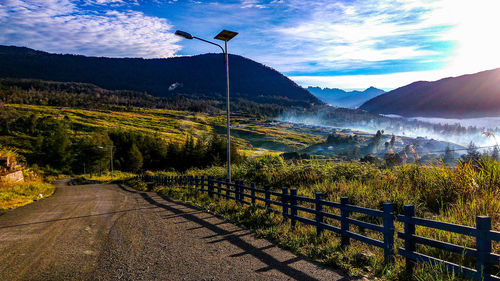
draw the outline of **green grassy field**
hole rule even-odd
[[[51,116],[57,118],[66,118],[71,122],[71,126],[74,136],[83,137],[92,131],[100,128],[111,129],[123,129],[161,136],[164,140],[179,143],[184,142],[187,136],[191,135],[196,139],[213,132],[225,134],[225,115],[216,116],[207,114],[161,109],[134,108],[130,111],[91,110],[60,107],[10,104],[6,104],[5,108],[12,109],[23,115],[37,114],[41,116]],[[237,144],[243,153],[250,156],[272,153],[277,153],[305,148],[310,145],[323,141],[329,132],[322,130],[313,130],[297,129],[287,125],[267,127],[264,120],[256,120],[244,117],[232,117],[232,134],[233,142]],[[0,142],[16,147],[16,142],[22,142],[23,136],[1,137]]]

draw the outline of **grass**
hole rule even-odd
[[[120,111],[43,106],[31,105],[6,104],[5,108],[14,110],[18,113],[27,116],[34,114],[41,116],[50,116],[56,118],[67,118],[71,124],[72,133],[78,137],[85,137],[92,131],[99,129],[111,129],[118,128],[148,134],[158,135],[169,142],[183,143],[189,135],[197,139],[213,132],[225,135],[225,116],[174,110],[141,108],[133,108],[129,111]],[[269,127],[265,120],[257,120],[244,117],[232,117],[233,129],[233,143],[244,149],[245,154],[251,156],[269,153],[276,153],[301,149],[324,140],[328,134],[327,130],[309,129],[299,129],[284,125]],[[0,142],[16,147],[16,143],[25,141],[27,136],[18,135],[13,138],[2,136]]]
[[[47,197],[53,194],[55,190],[55,186],[51,184],[43,182],[38,180],[39,181],[29,181],[24,183],[20,183],[16,184],[4,182],[0,183],[0,209],[13,209],[33,202],[34,201]]]
[[[379,169],[369,164],[354,162],[344,162],[338,163],[313,161],[288,163],[278,157],[267,156],[248,160],[243,164],[233,166],[233,178],[256,183],[258,187],[268,183],[275,190],[279,190],[283,185],[299,189],[297,194],[311,197],[318,191],[324,193],[327,200],[339,202],[341,196],[348,196],[352,204],[381,210],[382,202],[393,202],[397,213],[402,213],[402,209],[405,204],[415,204],[417,216],[430,219],[475,227],[475,215],[487,215],[492,217],[492,229],[500,231],[500,163],[488,158],[483,159],[482,164],[477,166],[466,163],[452,167],[442,165],[430,166],[406,165],[389,169]],[[383,264],[383,253],[381,249],[355,242],[348,249],[341,249],[338,236],[328,233],[318,238],[313,228],[299,223],[295,229],[278,217],[264,214],[260,211],[223,200],[209,201],[206,195],[176,187],[153,187],[154,190],[224,215],[233,221],[247,226],[263,236],[275,241],[284,247],[356,275],[370,275],[393,280],[405,279],[403,260],[399,257],[393,267],[388,267]],[[448,232],[416,226],[417,235],[455,244],[475,248],[475,239]],[[438,266],[432,266],[419,264],[416,269],[414,279],[423,280],[461,280],[455,274],[447,272]],[[474,268],[474,261],[459,254],[454,254],[429,247],[419,246],[418,251],[425,254]],[[193,169],[186,173],[190,175],[208,175],[225,178],[225,167],[212,167],[207,169]],[[355,257],[360,251],[368,251],[374,254],[366,264],[359,264]],[[380,240],[382,235],[354,227],[354,231]],[[354,218],[373,223],[381,223],[367,216],[353,214]],[[500,243],[493,242],[493,253],[500,253]],[[495,266],[492,273],[500,275],[500,266]],[[396,231],[403,231],[403,225],[396,222]],[[338,221],[328,221],[328,223],[338,226]],[[397,239],[397,246],[402,246],[402,240]],[[312,217],[299,211],[300,216]]]
[[[73,183],[78,184],[86,184],[95,182],[106,183],[111,183],[111,182],[127,180],[135,176],[136,175],[132,173],[115,170],[112,177],[110,172],[108,171],[104,173],[100,174],[92,174],[94,175],[86,174],[77,176],[73,179]]]

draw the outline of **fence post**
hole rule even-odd
[[[270,187],[269,185],[265,185],[264,187],[265,195],[265,208],[267,213],[271,212],[270,211],[270,194],[269,189],[270,191]]]
[[[315,195],[315,202],[316,212],[315,216],[316,226],[316,230],[317,236],[320,236],[321,234],[323,229],[321,225],[323,223],[322,204],[321,199],[322,201],[323,195],[321,192],[316,192]]]
[[[237,179],[235,182],[234,180],[234,193],[235,201],[236,203],[240,203],[240,183]]]
[[[385,202],[383,204],[383,208],[384,216],[383,214],[384,242],[384,262],[387,264],[394,264],[394,208],[393,203]]]
[[[291,223],[292,227],[294,227],[296,226],[297,208],[296,210],[297,200],[297,189],[290,189],[290,196],[291,214]]]
[[[209,196],[211,198],[213,198],[214,188],[213,181],[213,177],[211,176],[208,177],[208,183],[207,181],[208,187],[207,186],[208,190]]]
[[[406,220],[404,224],[404,237],[405,235],[404,247],[406,252],[414,252],[416,249],[416,244],[413,237],[415,233],[415,225],[409,222],[409,219],[414,218],[415,212],[414,205],[409,204],[404,206],[404,215]],[[409,276],[413,275],[413,270],[415,263],[414,261],[407,257],[405,257],[405,268],[406,272]]]
[[[200,178],[200,189],[203,193],[204,190],[205,184],[205,178],[206,177],[202,176]]]
[[[349,224],[348,220],[349,212],[346,205],[349,203],[348,197],[341,197],[340,204],[341,202],[341,245],[345,247],[349,245],[350,244],[350,240],[347,232],[349,231]]]
[[[250,184],[251,196],[251,203],[253,207],[256,203],[255,194],[255,185],[253,182]]]
[[[487,216],[476,216],[476,223],[477,235],[476,239],[477,259],[476,270],[480,276],[480,280],[490,280],[491,276],[492,268],[488,261],[488,259],[492,250],[492,244],[491,239],[489,235],[491,228],[491,218]]]
[[[282,213],[283,219],[285,222],[288,221],[288,189],[287,187],[283,187],[282,190]]]
[[[236,182],[235,180],[235,195],[236,201],[237,203],[241,203],[241,182],[237,180]]]
[[[241,181],[240,179],[238,187],[239,195],[239,201],[243,206],[244,204],[244,194],[245,190],[244,185],[244,181]]]

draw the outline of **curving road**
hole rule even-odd
[[[61,180],[54,196],[0,215],[0,280],[349,280],[337,273],[308,260],[281,249],[266,240],[257,238],[249,231],[238,227],[208,213],[167,198],[163,198],[154,193],[138,192],[115,185],[98,184],[94,185],[68,186]]]

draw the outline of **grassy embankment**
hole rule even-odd
[[[49,183],[43,182],[39,180],[32,180],[22,183],[12,184],[14,183],[0,183],[0,209],[11,209],[26,205],[35,201],[49,196],[53,194],[55,190],[55,186]]]
[[[25,182],[21,183],[15,183],[8,181],[0,181],[0,210],[11,209],[19,207],[30,203],[36,200],[47,197],[53,194],[55,190],[55,186],[46,182],[43,182],[39,176],[31,172],[25,172],[24,174]],[[0,157],[8,157],[12,162],[19,158],[18,154],[11,150],[0,147]]]
[[[367,164],[355,162],[334,163],[312,162],[287,163],[276,157],[252,159],[241,165],[233,167],[233,178],[257,183],[258,187],[268,183],[276,190],[283,186],[289,186],[298,189],[298,194],[312,197],[315,192],[319,191],[324,193],[327,200],[339,202],[341,196],[348,196],[352,204],[371,208],[380,209],[383,202],[393,202],[397,213],[402,213],[402,209],[405,204],[415,204],[417,216],[436,220],[475,227],[475,215],[491,215],[494,230],[500,231],[500,162],[487,160],[479,167],[466,164],[457,167],[409,165],[382,170]],[[393,267],[383,265],[383,252],[379,249],[354,241],[350,247],[343,249],[340,245],[340,240],[336,235],[326,232],[320,237],[316,237],[315,228],[299,224],[294,230],[278,216],[269,215],[250,207],[241,207],[233,202],[210,200],[207,195],[177,187],[148,186],[153,190],[203,207],[253,229],[260,235],[273,240],[284,247],[355,275],[364,275],[382,277],[392,280],[398,280],[408,278],[404,273],[404,262],[400,256]],[[423,227],[417,227],[417,235],[475,248],[475,239]],[[418,280],[457,280],[456,276],[445,272],[436,266],[418,265],[414,278]],[[418,246],[420,252],[474,268],[475,262],[458,254],[453,254],[428,247]],[[187,171],[189,175],[209,175],[225,178],[225,170],[222,166],[208,169]],[[368,230],[351,227],[355,231],[380,240],[381,236]],[[374,223],[382,223],[367,216],[352,214],[354,218]],[[363,251],[368,251],[374,254],[366,260],[356,258],[356,254]],[[493,243],[493,250],[496,254],[500,253],[500,243]],[[402,224],[396,223],[396,231],[403,231]],[[500,274],[500,266],[494,268],[494,274]],[[145,190],[147,185],[140,183],[134,183]],[[340,226],[337,221],[327,220],[330,224]],[[312,218],[312,216],[299,211],[299,215]],[[402,241],[397,239],[397,246],[402,246]]]

